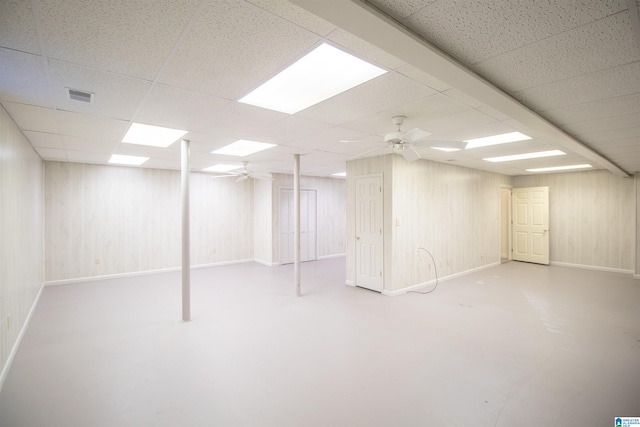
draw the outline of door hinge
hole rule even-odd
[[[379,192],[382,192],[382,187],[379,187]]]
[[[382,271],[380,271],[380,277],[382,277]]]

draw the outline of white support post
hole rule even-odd
[[[296,296],[301,296],[300,259],[301,238],[300,233],[300,154],[294,154],[294,230],[295,228],[294,237],[294,262],[295,284]]]
[[[190,293],[190,230],[189,193],[190,163],[189,159],[190,153],[189,147],[190,143],[188,140],[182,140],[181,151],[181,171],[182,193],[182,321],[187,322],[191,320]]]

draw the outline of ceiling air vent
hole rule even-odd
[[[93,103],[93,99],[94,95],[93,93],[67,88],[68,93],[70,99],[83,102],[89,103]]]

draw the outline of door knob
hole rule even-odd
[[[356,240],[360,240],[360,237],[358,236],[356,236]]]

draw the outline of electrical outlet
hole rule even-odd
[[[212,254],[215,255],[217,254],[217,249],[213,248],[215,249],[212,249]]]
[[[11,327],[11,316],[9,313],[6,318],[7,329],[10,329]]]
[[[96,265],[100,264],[100,260],[99,258],[95,258],[95,263]]]

